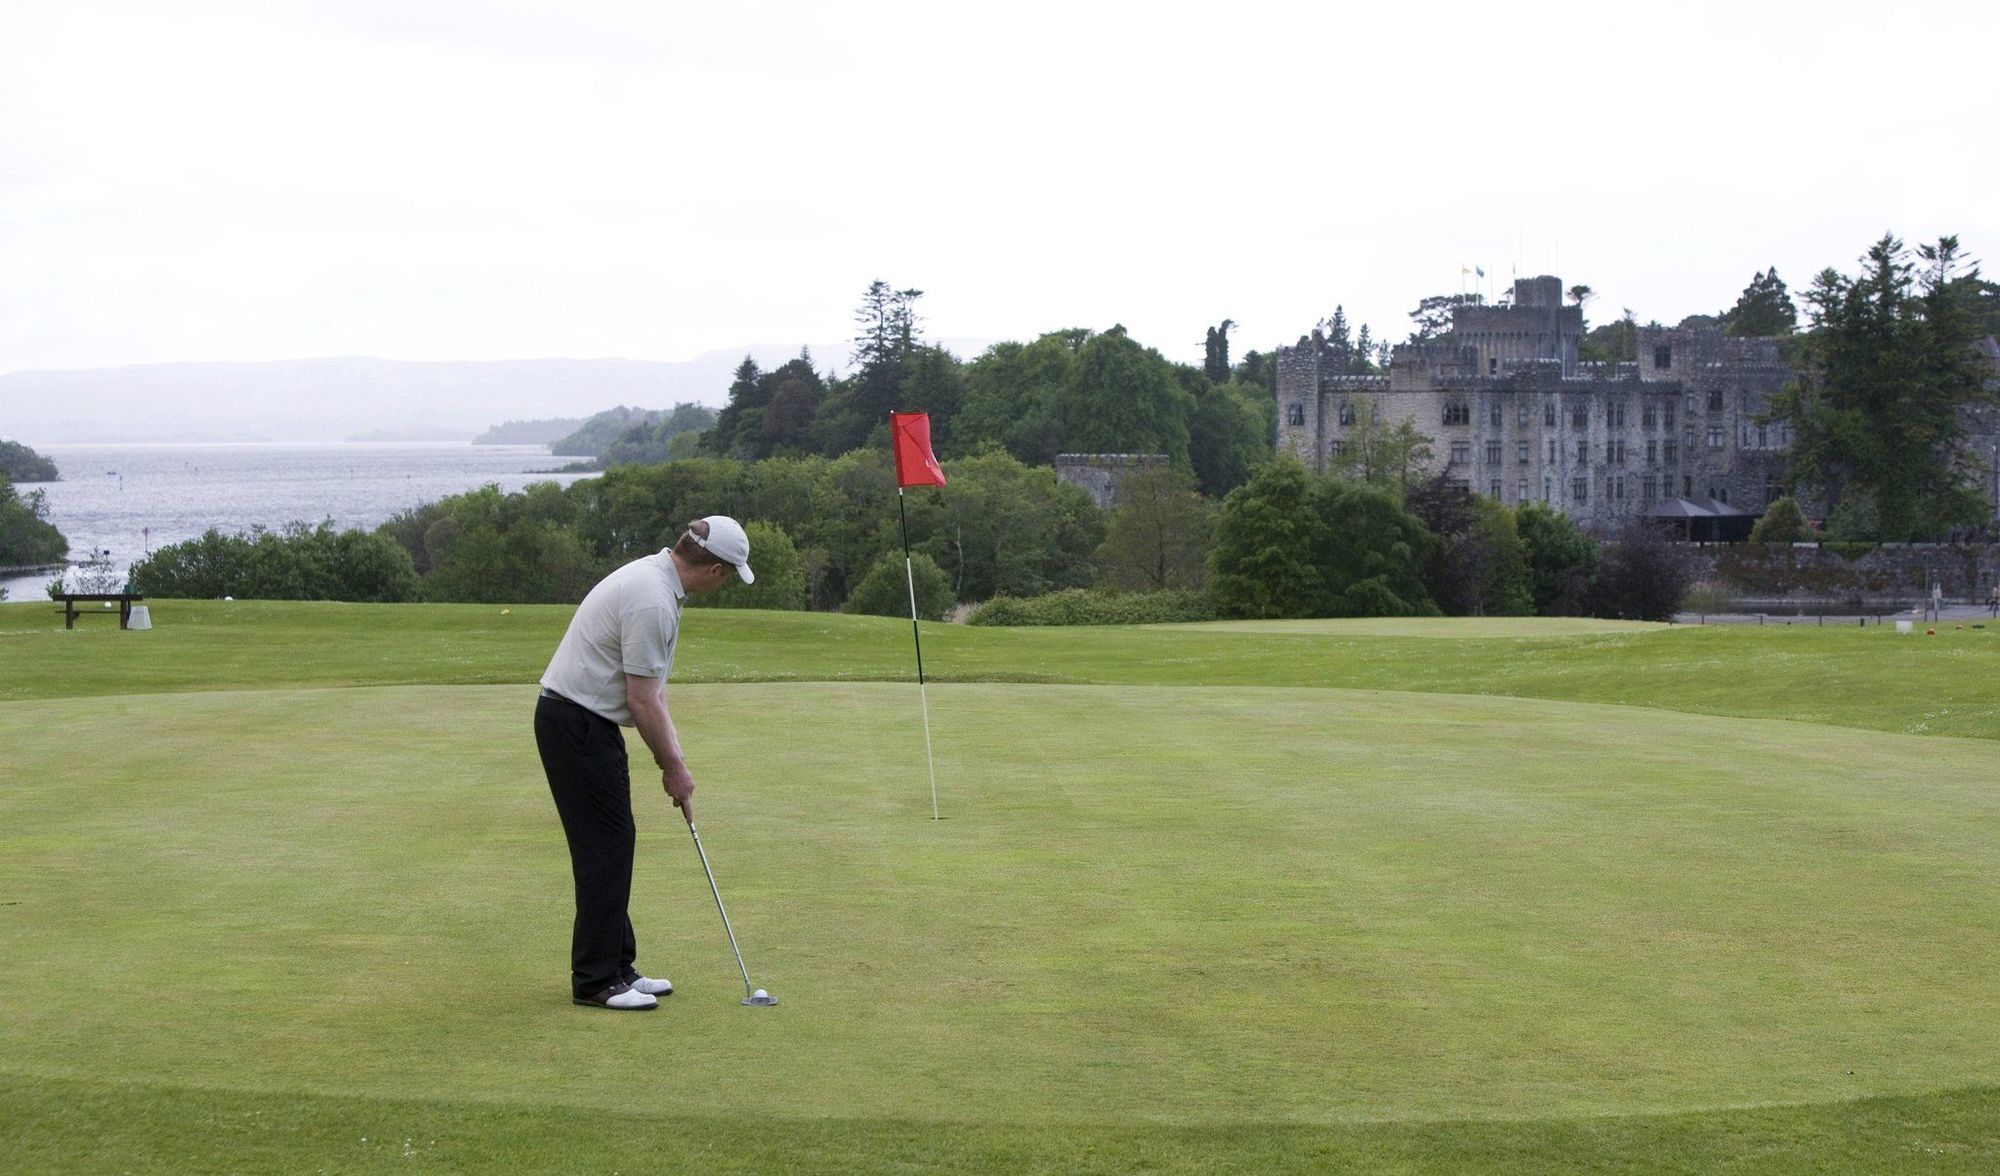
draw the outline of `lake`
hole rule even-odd
[[[107,550],[113,563],[125,568],[151,550],[196,537],[211,527],[230,532],[297,521],[331,521],[337,529],[372,529],[404,509],[492,483],[509,492],[540,480],[568,485],[586,475],[547,472],[574,459],[550,456],[544,446],[478,446],[462,443],[244,443],[159,445],[56,445],[37,448],[58,466],[61,482],[19,484],[20,492],[45,491],[50,520],[68,538],[73,561]],[[42,599],[50,573],[0,580],[12,601]]]

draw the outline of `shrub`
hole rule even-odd
[[[419,583],[408,553],[386,534],[355,531],[335,532],[329,522],[314,526],[294,522],[275,532],[256,527],[246,534],[225,535],[212,528],[196,539],[163,547],[131,568],[131,590],[156,597],[197,599],[227,596],[255,599],[397,602],[415,599]]]
[[[1796,500],[1788,495],[1772,501],[1763,515],[1753,527],[1749,537],[1751,543],[1789,544],[1807,540],[1813,537],[1812,530]]]
[[[754,520],[744,526],[750,542],[751,564],[756,576],[754,584],[746,585],[732,580],[723,590],[706,596],[689,596],[686,604],[741,609],[804,610],[808,607],[806,570],[802,557],[781,527]]]
[[[910,589],[913,580],[919,618],[927,620],[942,620],[956,602],[949,578],[930,557],[920,552],[912,554],[907,578],[901,552],[892,552],[881,557],[862,579],[843,606],[843,611],[868,615],[906,617],[910,616]]]
[[[990,626],[1122,625],[1196,622],[1216,619],[1215,601],[1204,592],[1176,589],[1147,593],[1119,593],[1086,589],[1071,589],[1032,598],[998,596],[975,609],[967,619],[968,624]]]
[[[1667,539],[1659,529],[1642,521],[1633,521],[1620,532],[1618,539],[1603,550],[1591,596],[1591,614],[1600,617],[1650,621],[1671,621],[1692,583],[1692,573],[1681,549]]]

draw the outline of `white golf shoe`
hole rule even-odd
[[[657,1008],[658,1003],[654,996],[638,990],[632,985],[620,981],[591,996],[573,996],[573,1004],[624,1011],[645,1011]]]

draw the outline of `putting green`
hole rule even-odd
[[[703,835],[754,976],[784,1000],[777,1010],[747,1010],[691,845],[656,791],[643,785],[635,911],[646,965],[683,988],[649,1017],[582,1011],[566,1003],[567,863],[528,735],[531,688],[399,687],[20,701],[0,706],[10,779],[0,798],[0,1075],[75,1083],[598,1112],[619,1084],[657,1079],[662,1113],[718,1123],[849,1119],[1101,1130],[1565,1118],[1845,1100],[2000,1085],[2000,808],[1992,744],[1537,700],[1288,689],[941,685],[931,691],[944,822],[931,822],[914,689],[877,683],[681,686],[672,699],[694,758]]]
[[[1435,638],[1540,638],[1665,631],[1671,626],[1656,623],[1576,617],[1384,617],[1295,620],[1249,620],[1149,626],[1145,628],[1173,631],[1228,632],[1304,636],[1316,635]]]

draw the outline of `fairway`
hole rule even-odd
[[[913,685],[862,681],[712,681],[673,688],[707,846],[752,974],[782,1006],[749,1010],[685,828],[643,776],[634,910],[644,966],[677,982],[661,1013],[637,1017],[581,1011],[567,1003],[568,862],[527,729],[543,633],[513,649],[521,684],[222,688],[64,697],[45,677],[0,707],[9,783],[0,799],[0,1073],[0,1144],[41,1168],[578,1167],[1125,1170],[1131,1167],[1666,1168],[1873,1166],[1914,1155],[1979,1171],[2000,1159],[2000,790],[1993,741],[1795,721],[1784,669],[1813,636],[1772,632],[1683,685],[1763,700],[1768,719],[1496,694],[1189,681],[1168,661],[1153,684],[948,681],[930,687],[942,821],[932,821]],[[1519,674],[1561,681],[1612,641],[1708,641],[1689,631],[1595,632],[1514,622],[1478,635],[1332,630],[1368,645],[1504,647]],[[4,618],[35,658],[120,656],[172,630],[173,602],[154,634],[91,634],[60,647]],[[689,661],[733,648],[764,619],[710,612],[689,617]],[[976,641],[1002,677],[1008,641],[1051,667],[1042,634],[939,632]],[[812,619],[865,659],[899,638],[865,620]],[[1091,639],[1142,663],[1158,631],[1112,630]],[[1913,643],[1860,646],[1845,631],[1816,649],[1902,658]],[[608,1114],[606,1084],[647,1088],[637,1115]],[[1966,633],[1950,654],[1995,669],[1991,636]],[[1193,636],[1260,655],[1258,634],[1205,626]],[[380,609],[394,624],[433,611]]]

